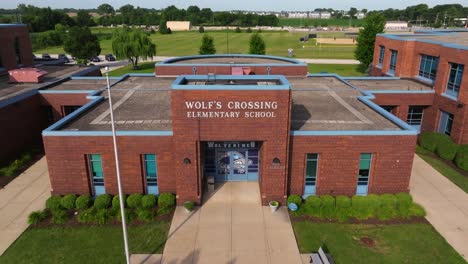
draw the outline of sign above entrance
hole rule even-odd
[[[257,148],[257,142],[253,141],[251,142],[207,142],[208,149],[209,148]]]
[[[242,118],[273,118],[277,117],[276,112],[278,108],[278,102],[274,101],[230,101],[225,104],[220,101],[186,101],[185,104],[187,118]]]

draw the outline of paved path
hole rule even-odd
[[[191,263],[239,264],[250,263],[261,264],[265,263],[298,264],[302,262],[286,208],[282,207],[276,213],[271,213],[269,207],[261,206],[259,187],[257,182],[229,182],[219,187],[213,195],[197,210],[189,214],[181,206],[177,207],[171,226],[168,239],[162,257],[162,264],[170,264]]]
[[[46,158],[44,157],[32,166],[12,181],[2,189],[0,189],[0,255],[2,255],[5,251],[22,233],[28,227],[27,218],[30,212],[45,208],[45,201],[50,195],[50,186]]]
[[[412,175],[410,183],[410,191],[415,201],[423,206],[426,210],[427,214],[426,218],[445,239],[468,261],[468,194],[463,191],[419,157],[415,155],[413,166]]]

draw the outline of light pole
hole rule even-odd
[[[127,234],[126,221],[124,203],[124,197],[122,189],[120,170],[119,164],[118,153],[116,138],[115,121],[114,123],[113,106],[111,97],[111,93],[109,77],[109,68],[107,65],[105,68],[107,84],[108,99],[109,103],[109,108],[111,120],[112,136],[113,140],[114,154],[115,158],[116,170],[118,188],[120,208],[122,225],[124,245],[125,254],[126,258],[126,264],[130,264],[130,255],[129,251]]]

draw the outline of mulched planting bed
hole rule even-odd
[[[359,224],[365,224],[386,225],[405,224],[426,223],[430,223],[423,217],[397,218],[383,221],[376,218],[372,218],[361,220],[355,218],[351,218],[344,222],[339,222],[338,220],[332,219],[333,220],[323,218],[305,215],[297,216],[294,215],[289,212],[290,218],[292,222],[299,222],[306,221],[320,223],[336,223]]]

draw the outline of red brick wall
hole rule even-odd
[[[418,75],[421,54],[429,55],[439,57],[438,71],[436,77],[434,85],[435,93],[433,106],[425,110],[422,131],[437,131],[441,109],[454,115],[454,120],[451,137],[457,143],[468,144],[468,130],[465,129],[468,115],[465,104],[468,104],[468,70],[466,64],[466,58],[468,58],[468,51],[464,50],[445,47],[435,44],[419,42],[393,40],[382,36],[378,36],[376,40],[375,47],[372,76],[380,76],[388,71],[390,59],[390,48],[399,51],[395,76],[400,77],[414,77]],[[445,92],[449,74],[450,67],[450,63],[456,63],[465,64],[464,75],[462,79],[462,83],[457,101],[449,99],[440,95]],[[377,68],[380,45],[385,46],[386,50],[382,69]],[[461,103],[461,108],[457,107]]]
[[[53,194],[65,194],[69,193],[82,194],[88,194],[90,189],[86,157],[87,154],[102,154],[102,160],[106,192],[112,194],[118,194],[112,137],[104,136],[89,137],[57,136],[44,136],[43,139],[49,170],[51,185]],[[149,136],[141,137],[136,136],[132,137],[126,136],[117,138],[118,144],[120,165],[123,189],[124,193],[144,192],[142,168],[141,154],[149,154],[153,153],[157,155],[158,176],[159,192],[176,192],[176,187],[175,174],[173,168],[172,137],[153,137]]]
[[[193,67],[197,68],[196,75],[213,73],[219,75],[231,75],[231,66],[204,66],[200,65],[186,66],[173,66],[155,65],[155,74],[159,76],[168,76],[189,75],[193,75]],[[271,68],[270,73],[272,75],[299,76],[304,76],[308,74],[308,70],[306,65],[292,65],[288,66],[268,66]],[[252,72],[258,75],[267,75],[267,66],[249,66]]]
[[[20,50],[21,62],[23,66],[30,66],[33,64],[32,51],[31,43],[30,42],[28,29],[25,24],[24,26],[12,27],[0,27],[0,42],[2,46],[0,50],[0,56],[3,61],[3,67],[7,70],[13,69],[17,67],[16,63],[15,44],[15,37],[18,37],[19,41]]]
[[[407,117],[408,111],[409,106],[432,106],[434,102],[434,94],[398,94],[374,94],[375,98],[373,101],[377,104],[381,106],[397,106],[393,109],[392,114],[393,114],[405,122],[407,121]],[[424,123],[426,120],[424,117],[423,119]],[[423,114],[426,115],[426,110]]]
[[[51,106],[53,110],[54,120],[57,121],[64,117],[63,106],[81,106],[89,102],[90,100],[86,98],[88,94],[87,93],[79,94],[65,94],[67,93],[59,94],[50,94],[44,93],[40,95],[40,100],[42,105],[47,105]]]
[[[0,122],[1,126],[0,133],[0,164],[3,164],[15,158],[24,151],[29,150],[35,145],[41,145],[41,131],[47,126],[46,119],[46,112],[41,108],[39,96],[35,95],[18,102],[12,104],[0,109]]]
[[[260,164],[260,187],[264,205],[269,199],[284,200],[286,180],[290,111],[290,90],[243,91],[187,90],[172,90],[171,101],[174,139],[174,169],[177,179],[177,193],[181,202],[190,199],[199,201],[200,189],[199,163],[197,153],[198,148],[197,142],[210,141],[262,141]],[[221,101],[225,107],[228,101],[278,101],[278,109],[264,111],[272,111],[276,113],[276,118],[247,118],[243,117],[245,111],[239,110],[232,110],[241,112],[240,117],[227,119],[217,118],[187,118],[186,113],[185,101]],[[271,161],[276,157],[283,163],[279,166],[272,166]],[[184,157],[192,160],[191,165],[183,164]]]
[[[294,194],[302,194],[304,189],[305,173],[305,162],[307,153],[319,153],[317,184],[317,194],[321,195],[326,194],[338,195],[343,194],[353,196],[356,192],[360,153],[372,153],[371,173],[369,183],[369,193],[395,193],[408,191],[416,140],[416,136],[295,136],[291,138],[290,180],[289,193]]]

